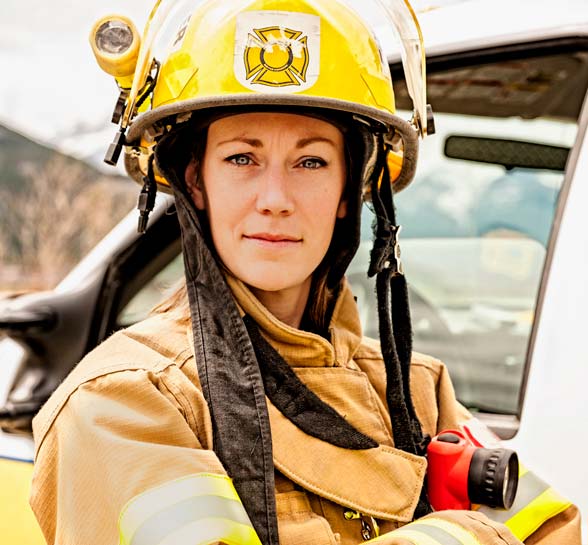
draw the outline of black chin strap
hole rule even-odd
[[[371,184],[371,193],[376,219],[374,230],[375,239],[371,253],[368,277],[376,276],[376,287],[380,341],[387,377],[386,397],[392,422],[392,427],[395,447],[413,454],[424,456],[430,438],[424,435],[410,396],[410,366],[412,350],[412,336],[411,321],[406,280],[403,272],[398,241],[400,226],[396,225],[395,210],[386,157],[386,150],[382,141],[377,165]],[[423,486],[419,503],[415,512],[415,519],[432,511]]]

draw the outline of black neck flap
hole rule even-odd
[[[280,412],[300,429],[309,435],[342,448],[358,450],[376,448],[379,444],[371,438],[363,434],[356,429],[329,405],[324,402],[301,381],[289,365],[261,334],[256,323],[250,316],[246,315],[243,319],[246,326],[260,366],[266,394]]]
[[[187,290],[189,299],[193,333],[195,358],[202,389],[210,411],[213,431],[213,449],[233,481],[238,494],[263,545],[278,545],[274,471],[271,433],[262,377],[249,336],[230,291],[214,257],[206,244],[199,219],[192,201],[185,191],[174,170],[163,164],[157,164],[173,186],[177,212],[180,223]]]

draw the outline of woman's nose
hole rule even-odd
[[[290,185],[288,182],[288,174],[285,167],[278,166],[268,168],[260,178],[257,196],[257,210],[262,214],[288,215],[292,213],[294,209],[294,203]]]

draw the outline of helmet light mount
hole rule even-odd
[[[160,66],[155,59],[151,57],[151,45],[158,26],[153,27],[152,22],[157,13],[160,21],[171,8],[176,0],[157,0],[153,8],[141,38],[131,20],[122,15],[108,15],[97,21],[92,28],[90,35],[90,43],[99,66],[108,74],[114,76],[120,91],[113,113],[111,121],[120,126],[104,157],[104,162],[112,166],[116,165],[126,141],[126,131],[133,117],[153,90],[156,78],[151,76],[154,69],[156,75]],[[161,9],[161,4],[165,4],[165,9]]]

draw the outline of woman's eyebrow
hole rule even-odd
[[[329,138],[320,136],[314,136],[312,137],[304,138],[299,140],[296,144],[296,148],[299,149],[303,148],[311,144],[319,142],[323,142],[328,144],[336,148],[335,142]],[[243,136],[238,136],[233,138],[219,142],[217,146],[223,145],[228,143],[239,142],[245,143],[253,147],[258,148],[263,147],[263,142],[259,139],[254,138],[250,138]]]
[[[334,147],[337,147],[334,141],[326,137],[316,136],[300,139],[297,143],[295,148],[300,149],[313,143],[319,142],[323,142],[329,144]]]
[[[253,147],[258,148],[263,147],[261,140],[252,138],[248,138],[243,136],[237,136],[237,137],[219,142],[217,145],[218,146],[229,143],[236,142],[240,142],[248,144]]]

